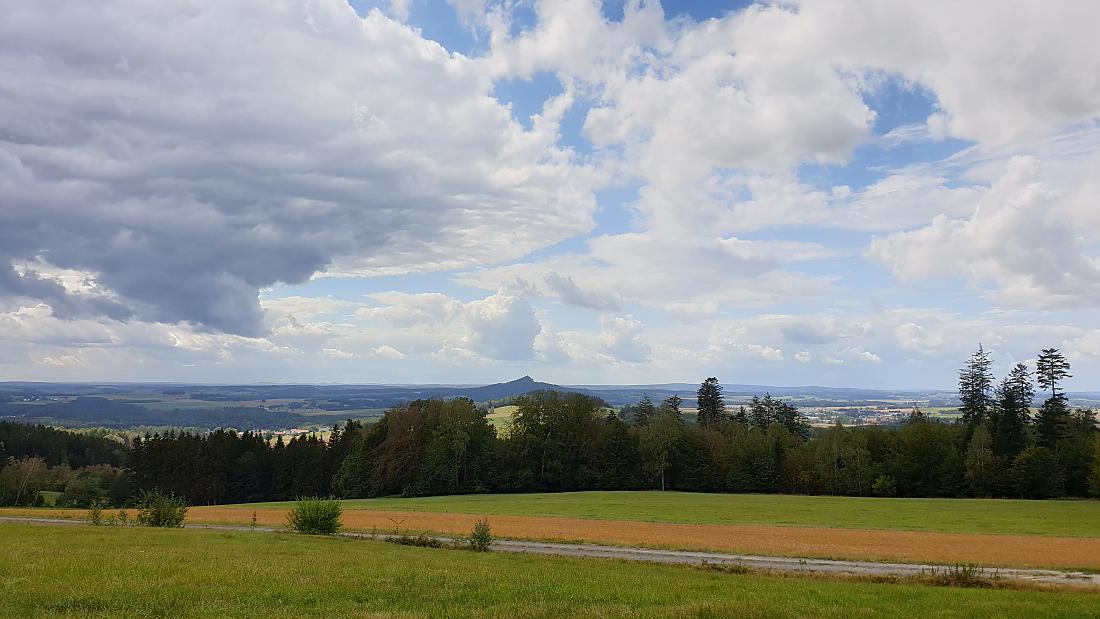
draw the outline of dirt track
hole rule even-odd
[[[863,561],[845,561],[681,551],[600,546],[589,544],[567,544],[512,540],[496,540],[491,549],[500,552],[625,560],[669,564],[708,565],[729,565],[774,572],[872,576],[913,577],[944,569],[940,566],[906,563],[886,563]],[[1018,569],[997,569],[986,575],[1002,579],[1061,585],[1088,586],[1100,586],[1100,575],[1050,570]],[[82,522],[72,519],[27,518],[0,516],[0,523],[15,523],[66,526],[80,526]],[[253,528],[239,525],[187,524],[188,528],[261,532],[272,533],[282,529],[269,527]],[[341,534],[348,537],[384,539],[390,535],[353,532]],[[454,542],[452,538],[439,538],[445,542]]]
[[[681,524],[546,517],[487,515],[497,537],[558,542],[573,542],[711,552],[810,558],[946,564],[973,563],[985,566],[1100,570],[1100,538],[1077,538],[821,528]],[[468,514],[347,510],[342,517],[346,530],[392,532],[397,525],[404,532],[427,532],[446,535],[466,535],[480,516]],[[252,516],[252,509],[228,507],[193,507],[188,514],[188,523],[248,524]],[[84,518],[85,512],[78,510],[0,510],[0,515]],[[284,510],[255,510],[258,525],[278,527],[286,523]]]

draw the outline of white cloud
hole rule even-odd
[[[509,295],[502,291],[487,298],[467,304],[464,309],[464,319],[466,327],[464,346],[490,359],[505,360],[523,360],[530,359],[535,355],[534,342],[541,329],[530,304],[523,298]]]
[[[406,21],[409,17],[410,5],[412,0],[389,0],[389,13],[395,18],[401,21]]]
[[[986,191],[968,219],[953,219],[940,214],[926,227],[873,239],[866,255],[889,266],[895,277],[906,283],[934,277],[964,276],[976,287],[989,289],[994,297],[1015,307],[1100,306],[1100,257],[1092,240],[1097,230],[1094,205],[1100,194],[1094,173],[1100,158],[1071,166],[1072,174],[1058,183],[1044,183],[1038,159],[1030,157],[1014,157],[1007,163],[1003,175]]]
[[[783,268],[786,263],[813,259],[831,255],[824,247],[810,243],[747,241],[731,238],[670,238],[654,233],[629,233],[596,237],[589,241],[587,254],[565,254],[537,262],[525,262],[466,273],[457,278],[462,283],[489,290],[503,288],[523,293],[556,296],[573,305],[598,309],[615,309],[631,302],[660,307],[674,298],[680,303],[692,303],[695,308],[715,307],[722,302],[745,306],[765,305],[781,299],[802,299],[816,297],[828,288],[830,280],[792,273]]]
[[[374,349],[374,354],[383,357],[394,359],[402,359],[406,358],[406,355],[400,351],[388,345],[383,344]]]
[[[393,291],[369,295],[370,298],[384,304],[377,307],[364,307],[357,310],[356,315],[362,318],[378,317],[388,319],[394,326],[403,327],[452,322],[462,311],[462,303],[441,293],[417,293],[413,294]]]
[[[335,359],[352,359],[357,357],[357,354],[335,348],[323,348],[320,352],[320,356]]]
[[[651,352],[650,346],[643,341],[644,324],[630,315],[621,316],[604,315],[600,316],[600,338],[602,345],[602,351],[615,360],[631,363],[638,363],[647,361]]]
[[[913,322],[906,322],[895,329],[896,342],[899,347],[906,350],[912,350],[927,354],[935,354],[942,351],[944,343],[943,337],[937,334],[931,334],[921,326]]]
[[[544,279],[547,286],[565,303],[585,308],[599,310],[616,310],[622,307],[623,301],[618,293],[595,290],[582,290],[571,277],[561,275],[552,272],[547,274]]]
[[[6,200],[0,215],[0,280],[6,263],[43,260],[53,267],[95,273],[95,284],[121,302],[80,311],[166,322],[188,321],[209,328],[250,335],[264,332],[256,291],[279,282],[301,283],[320,272],[362,275],[407,273],[508,261],[592,227],[594,177],[555,144],[554,126],[526,133],[495,98],[479,63],[449,52],[376,11],[361,19],[342,0],[291,1],[167,2],[140,7],[120,0],[101,3],[9,6],[0,28],[0,83],[19,84],[19,92],[0,92],[0,185]],[[15,294],[46,300],[56,310],[75,301],[35,280],[7,280]]]
[[[1031,358],[1040,346],[1063,345],[1082,373],[1100,367],[1094,311],[1100,303],[1100,128],[1100,49],[1092,32],[1100,17],[1098,3],[970,2],[811,0],[752,5],[714,20],[667,19],[658,2],[626,2],[621,21],[605,19],[598,1],[449,0],[484,55],[466,58],[426,39],[409,19],[411,0],[388,0],[362,19],[342,0],[185,0],[144,6],[113,0],[95,5],[26,3],[10,7],[0,23],[0,85],[0,119],[0,360],[6,376],[202,378],[274,379],[445,380],[545,371],[545,378],[691,380],[714,373],[741,381],[952,384],[954,369],[980,340],[1005,364]],[[552,72],[563,88],[522,122],[494,94],[502,79],[521,79]],[[407,288],[401,279],[357,285],[317,277],[401,275],[447,270]],[[620,214],[614,200],[597,206],[596,189],[631,194]],[[592,145],[573,142],[576,126]],[[451,279],[433,291],[421,283]],[[533,8],[536,23],[518,27]]]

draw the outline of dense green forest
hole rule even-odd
[[[58,502],[75,505],[99,496],[123,504],[135,490],[156,488],[186,496],[194,505],[290,499],[310,495],[359,497],[497,492],[541,492],[630,489],[928,497],[1014,497],[1035,498],[1100,496],[1100,433],[1092,411],[1070,409],[1058,385],[1069,376],[1069,365],[1056,349],[1043,350],[1034,375],[1021,364],[996,384],[988,354],[979,348],[960,373],[960,418],[949,424],[915,411],[902,426],[809,428],[795,407],[766,395],[734,410],[727,410],[718,381],[710,377],[699,386],[697,423],[684,420],[678,396],[656,404],[647,399],[615,411],[591,395],[542,390],[516,398],[512,422],[498,433],[471,399],[425,399],[393,407],[377,423],[346,422],[326,442],[311,436],[284,441],[249,432],[169,433],[134,439],[125,451],[125,469],[119,468],[121,447],[92,437],[57,438],[71,433],[38,427],[0,424],[8,464],[0,474],[0,501],[30,503],[42,489],[64,491]],[[1035,414],[1033,379],[1048,394]],[[37,476],[30,463],[41,461]],[[68,475],[50,475],[61,467]]]

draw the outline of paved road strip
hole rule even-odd
[[[869,576],[913,577],[946,570],[944,565],[871,562],[867,561],[835,560],[634,548],[580,544],[571,544],[499,539],[492,544],[493,551],[514,553],[625,560],[667,564],[740,566],[750,569],[792,573],[849,574]],[[985,568],[984,575],[992,577],[1041,583],[1100,586],[1100,574],[1067,571],[1011,568]],[[84,521],[69,519],[31,518],[0,516],[0,522],[47,525],[85,525]],[[189,524],[185,528],[227,531],[260,532],[280,532],[284,529],[235,525]],[[358,532],[345,532],[338,535],[351,538],[384,540],[395,536],[387,534],[373,534]],[[455,538],[433,537],[444,543],[454,543]]]

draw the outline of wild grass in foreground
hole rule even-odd
[[[783,525],[797,526],[1083,537],[1100,537],[1100,500],[919,499],[783,495],[718,494],[642,491],[638,492],[590,492],[527,494],[502,494],[344,500],[345,510],[377,510],[443,512],[500,515],[554,516],[597,519],[688,523],[692,524]],[[287,507],[290,503],[257,503],[256,508]]]
[[[86,527],[46,527],[0,523],[0,614],[15,617],[52,616],[173,616],[238,617],[354,616],[543,617],[549,616],[664,617],[826,617],[897,616],[982,617],[1092,617],[1100,606],[1100,594],[1061,591],[1055,592],[949,588],[761,576],[635,563],[441,550],[364,541],[283,534]]]

